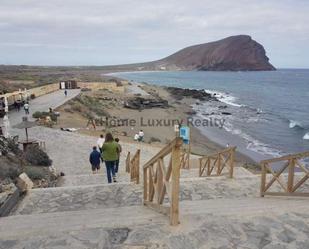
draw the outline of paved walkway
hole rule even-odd
[[[83,135],[76,133],[62,131],[59,129],[54,129],[38,126],[28,130],[30,138],[38,139],[46,142],[47,152],[53,161],[53,165],[56,169],[65,173],[68,179],[67,186],[82,185],[94,184],[105,183],[106,179],[104,168],[102,171],[103,174],[94,176],[90,175],[91,172],[88,159],[93,145],[96,145],[96,138],[91,136]],[[81,90],[78,89],[74,90],[69,90],[66,98],[62,90],[36,98],[30,102],[30,112],[29,119],[32,119],[32,114],[37,111],[47,111],[50,107],[54,109],[58,107],[79,94]],[[123,163],[129,150],[134,154],[138,147],[143,147],[142,163],[149,159],[154,153],[158,151],[158,148],[141,144],[129,144],[123,143],[123,152],[121,158],[121,162]],[[19,112],[13,111],[9,113],[9,118],[11,125],[11,127],[21,122],[23,116],[25,116],[24,111],[22,110]],[[20,139],[25,139],[25,131],[23,130],[11,128],[11,135],[19,135]],[[128,178],[124,176],[123,180],[128,181]]]
[[[73,90],[68,90],[68,95],[66,98],[63,92],[64,91],[58,91],[42,96],[30,101],[30,112],[29,119],[31,119],[33,113],[37,111],[49,111],[49,107],[54,109],[64,104],[64,103],[78,95],[81,91],[78,89],[71,89]],[[24,110],[21,108],[20,112],[15,112],[17,111],[13,110],[9,113],[9,118],[11,126],[13,126],[21,122],[22,121],[22,117],[25,116]],[[13,131],[14,133],[14,128]]]

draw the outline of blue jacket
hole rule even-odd
[[[90,155],[89,160],[92,166],[93,165],[100,165],[101,154],[97,150],[93,150]]]

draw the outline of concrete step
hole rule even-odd
[[[20,214],[27,214],[50,213],[66,211],[90,210],[98,208],[114,208],[124,206],[138,205],[143,202],[141,198],[142,194],[142,188],[132,183],[113,183],[111,184],[88,185],[78,186],[74,186],[31,190],[26,196],[13,215]]]
[[[102,228],[111,230],[116,228],[133,227],[145,225],[149,227],[149,223],[153,226],[168,226],[169,221],[167,217],[141,205],[124,207],[112,208],[73,211],[26,215],[20,215],[3,218],[0,221],[0,238],[8,240],[17,239],[27,239],[33,236],[38,237],[45,235],[59,233],[97,228]],[[254,198],[250,199],[238,199],[230,200],[224,199],[197,201],[185,201],[180,203],[180,219],[183,226],[180,226],[183,230],[193,217],[198,217],[209,220],[208,218],[219,219],[215,217],[233,217],[233,219],[248,218],[261,215],[272,216],[279,215],[290,212],[308,213],[309,209],[308,200],[299,198],[298,199],[276,198]]]
[[[163,215],[141,205],[132,206],[113,208],[94,208],[91,210],[69,211],[49,213],[10,216],[5,218],[1,218],[0,223],[0,234],[1,239],[25,238],[26,239],[32,236],[40,236],[46,234],[57,232],[63,232],[67,231],[98,227],[107,227],[111,228],[116,227],[123,227],[148,223],[153,221],[166,223],[167,221]]]
[[[279,214],[289,212],[305,212],[309,211],[309,202],[308,198],[297,198],[293,197],[289,198],[272,197],[270,198],[252,198],[230,199],[222,199],[224,198],[206,200],[196,201],[182,201],[180,204],[180,212],[185,215],[188,214],[199,214],[221,216],[248,216],[259,215],[267,213]]]
[[[16,214],[29,214],[65,211],[90,210],[94,208],[103,208],[127,206],[135,205],[141,203],[143,193],[142,184],[137,185],[133,183],[115,183],[111,184],[105,184],[72,186],[44,189],[36,189],[29,192],[17,210]],[[192,200],[202,200],[222,198],[226,198],[231,199],[236,198],[255,197],[259,196],[259,183],[258,179],[219,179],[214,177],[212,178],[185,178],[180,181],[180,192],[179,196],[181,201]]]
[[[72,175],[64,176],[61,181],[61,186],[65,187],[66,186],[77,186],[92,185],[96,185],[103,184],[107,183],[107,175],[103,173],[104,174],[94,174],[76,175]],[[130,175],[124,172],[122,173],[118,173],[116,177],[118,183],[130,183]]]

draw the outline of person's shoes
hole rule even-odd
[[[113,176],[113,182],[117,182],[116,177],[117,176]]]

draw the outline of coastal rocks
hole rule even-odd
[[[152,99],[139,97],[135,97],[135,98],[128,99],[128,100],[124,102],[124,107],[127,108],[141,110],[139,109],[156,108],[167,108],[168,106],[168,101],[161,99]]]
[[[232,115],[232,113],[228,112],[221,112],[222,115]]]
[[[218,101],[218,99],[210,94],[206,92],[203,90],[191,89],[187,89],[175,87],[167,87],[166,90],[175,98],[179,100],[183,99],[183,97],[190,97],[194,99],[197,99],[201,101]]]
[[[191,111],[186,112],[184,113],[190,116],[196,115],[197,113],[197,112],[193,110]]]

